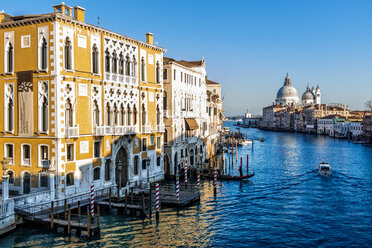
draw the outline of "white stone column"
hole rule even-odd
[[[2,202],[5,202],[9,197],[9,175],[2,175]]]
[[[55,200],[55,172],[54,170],[50,170],[49,173],[49,182],[50,194],[50,198],[52,201]]]

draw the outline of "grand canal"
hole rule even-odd
[[[62,234],[49,233],[48,228],[24,226],[8,236],[0,239],[0,247],[62,247],[66,246],[77,247],[89,245],[91,247],[147,247],[151,246],[162,247],[189,246],[212,247],[284,247],[291,246],[306,247],[355,246],[372,247],[372,148],[322,136],[268,132],[255,129],[241,129],[250,137],[256,139],[263,137],[265,142],[255,142],[254,148],[248,147],[239,150],[239,157],[249,154],[250,168],[256,175],[248,181],[240,182],[218,182],[219,191],[215,199],[213,195],[212,184],[208,181],[203,182],[202,196],[200,204],[179,210],[171,209],[161,209],[159,224],[146,220],[124,217],[115,213],[105,213],[102,218],[101,237],[90,240],[84,237],[66,237]],[[322,161],[330,162],[334,174],[328,178],[317,175],[317,165]],[[224,123],[229,127],[233,123]]]

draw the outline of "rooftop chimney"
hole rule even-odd
[[[64,3],[63,1],[62,3],[58,5],[54,5],[53,7],[54,9],[54,13],[60,13],[60,14],[68,16],[72,18],[72,8]]]
[[[85,20],[85,8],[78,6],[74,6],[74,19],[79,21],[84,22]]]
[[[153,45],[153,36],[155,36],[151,33],[150,32],[146,33],[146,42],[152,45]]]

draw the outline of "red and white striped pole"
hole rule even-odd
[[[179,173],[177,173],[176,178],[176,198],[178,202],[180,199],[180,193],[179,189],[180,191],[179,184]]]
[[[91,199],[90,204],[91,216],[94,216],[94,184],[92,184],[91,187]]]
[[[188,172],[188,165],[186,161],[184,168],[185,172],[184,171],[185,177],[185,185],[187,185],[188,181],[188,174],[187,176]]]
[[[159,185],[160,184],[156,183],[156,201],[155,205],[156,213],[156,220],[159,220],[159,216],[160,202],[160,198]]]
[[[217,191],[217,167],[215,167],[214,170],[214,192],[216,195]]]
[[[247,176],[249,172],[249,158],[247,153]]]
[[[199,193],[200,191],[200,170],[198,167],[197,172],[197,187]]]

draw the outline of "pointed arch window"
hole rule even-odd
[[[41,54],[40,54],[41,56],[41,69],[43,70],[47,69],[47,42],[44,36],[42,39],[41,48],[41,52],[40,50]]]
[[[137,76],[136,73],[137,62],[135,57],[134,55],[132,60],[131,67],[131,71],[130,75],[134,77]]]
[[[128,103],[127,110],[127,125],[130,126],[131,124],[131,112],[132,114],[130,107]]]
[[[65,106],[65,113],[66,123],[66,127],[73,127],[73,109],[72,104],[70,100],[71,99],[67,99]]]
[[[95,100],[93,104],[93,124],[95,127],[100,126],[99,110],[99,107],[97,101]]]
[[[143,57],[141,59],[141,81],[145,81],[145,61]]]
[[[107,103],[106,108],[106,126],[110,126],[111,124],[111,109],[109,103]]]
[[[65,69],[70,70],[72,69],[72,48],[71,41],[69,37],[67,37],[65,41],[64,53],[65,65]]]
[[[160,83],[160,65],[158,61],[156,64],[156,83]]]
[[[144,104],[142,106],[142,125],[145,125],[146,123],[146,108]]]
[[[41,122],[41,131],[46,132],[48,129],[48,99],[45,97],[44,96],[42,101],[41,108],[41,112],[40,110],[41,116],[40,120]]]
[[[110,72],[110,54],[108,50],[108,48],[105,52],[105,72]]]
[[[164,91],[163,96],[163,110],[167,110],[167,93],[168,92]]]
[[[127,76],[131,75],[130,60],[130,59],[129,55],[126,56],[125,67],[125,73]]]
[[[160,111],[159,106],[157,106],[156,113],[156,121],[157,125],[160,125]]]
[[[13,118],[14,108],[13,99],[10,98],[7,104],[5,114],[6,112],[6,120],[5,125],[6,131],[10,131],[9,132],[13,131]]]
[[[118,108],[116,104],[115,103],[113,110],[113,123],[115,126],[119,125],[119,115],[118,117],[119,113]]]
[[[126,112],[125,114],[125,109],[123,104],[121,104],[120,111],[120,125],[123,126],[125,125],[125,116]]]
[[[112,73],[113,73],[117,74],[118,70],[116,69],[118,69],[118,65],[117,64],[118,60],[116,52],[114,51],[112,59]]]
[[[133,125],[136,125],[137,123],[137,112],[138,112],[135,106],[134,105],[133,116]]]
[[[119,57],[119,74],[124,75],[124,57],[122,53],[121,53]]]
[[[6,72],[11,73],[13,72],[13,46],[11,42],[9,42],[8,47],[6,53],[7,53],[6,60],[7,58],[6,65]]]
[[[99,55],[98,48],[95,43],[92,49],[92,72],[96,74],[98,74],[98,63]]]

